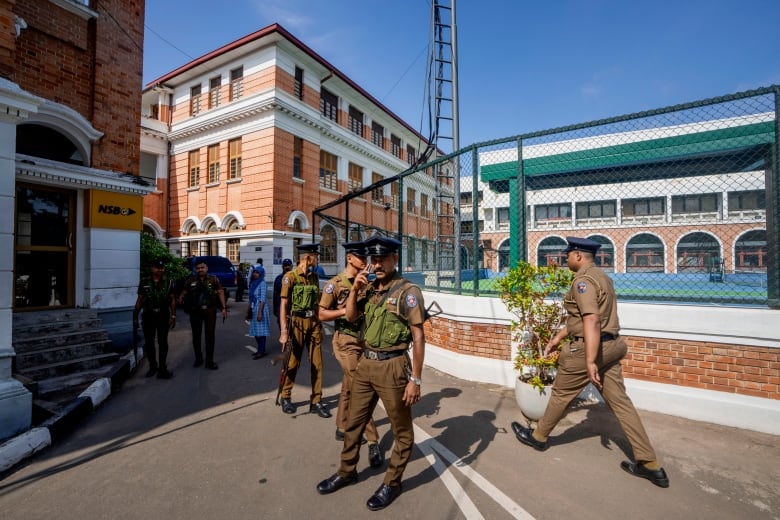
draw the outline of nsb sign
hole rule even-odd
[[[143,198],[139,196],[94,190],[89,190],[85,193],[86,203],[86,210],[85,223],[87,227],[94,227],[142,231],[143,225]]]

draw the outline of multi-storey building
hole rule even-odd
[[[124,0],[11,0],[0,3],[0,149],[0,239],[5,246],[0,259],[0,440],[29,427],[31,418],[31,395],[11,375],[14,352],[11,332],[15,314],[28,311],[65,310],[80,307],[95,309],[114,340],[131,336],[130,314],[138,282],[139,236],[141,229],[142,196],[151,190],[137,177],[139,158],[139,92],[142,82],[143,2]]]
[[[141,171],[144,177],[156,178],[157,192],[145,200],[145,227],[181,256],[214,254],[228,257],[235,263],[263,258],[270,276],[281,270],[281,259],[293,256],[295,244],[313,239],[321,243],[321,262],[327,273],[336,273],[343,267],[343,249],[336,246],[345,241],[366,238],[370,229],[397,230],[399,202],[404,201],[416,216],[407,221],[407,233],[432,238],[435,233],[434,200],[414,183],[404,185],[405,194],[398,193],[399,182],[379,187],[351,201],[334,222],[315,217],[312,211],[350,192],[358,191],[408,168],[428,144],[422,136],[344,74],[277,23],[221,47],[151,82],[143,91]]]

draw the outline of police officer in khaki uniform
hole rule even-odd
[[[195,263],[196,275],[188,278],[185,282],[179,298],[181,304],[186,302],[189,313],[195,359],[192,367],[198,367],[202,365],[209,370],[217,370],[218,366],[214,359],[216,319],[217,310],[220,309],[224,321],[227,315],[227,311],[224,291],[217,277],[212,275],[208,275],[208,266],[203,258],[198,258]],[[201,348],[201,332],[205,328],[205,365]]]
[[[137,293],[137,299],[133,312],[133,322],[134,330],[138,330],[138,317],[142,309],[142,327],[144,338],[144,349],[150,367],[145,377],[151,377],[155,375],[160,379],[169,379],[173,377],[173,373],[167,369],[168,339],[168,331],[175,325],[176,315],[175,296],[172,283],[165,273],[166,264],[164,259],[155,259],[150,266],[151,275],[140,282]],[[155,335],[159,344],[159,351],[155,350]],[[157,355],[159,352],[159,361]]]
[[[371,264],[377,279],[369,284],[366,270],[357,274],[347,300],[345,317],[352,322],[364,315],[364,354],[354,371],[340,467],[337,473],[319,483],[316,488],[320,494],[329,494],[357,481],[357,468],[361,435],[373,411],[377,398],[381,399],[388,416],[395,439],[393,450],[383,483],[367,501],[367,506],[371,511],[386,508],[401,492],[402,475],[410,458],[414,442],[411,406],[420,400],[421,375],[424,358],[425,339],[423,326],[425,317],[423,298],[419,288],[402,277],[397,271],[399,241],[385,237],[373,237],[366,241],[366,253],[371,256]],[[409,359],[407,352],[411,341],[413,345],[413,359]],[[359,302],[358,296],[365,290],[368,296]]]
[[[362,324],[362,318],[350,323],[345,317],[347,297],[352,287],[352,283],[356,275],[366,267],[366,257],[364,242],[343,243],[346,255],[346,267],[342,272],[328,281],[324,287],[320,299],[319,317],[321,321],[335,321],[335,330],[332,342],[334,354],[342,369],[343,376],[338,408],[336,416],[336,440],[343,441],[349,403],[352,376],[363,353],[363,344],[358,338]],[[378,443],[378,432],[372,417],[366,425],[365,433],[368,443],[369,461],[372,468],[380,467],[384,462],[384,455]]]
[[[296,408],[291,401],[291,393],[302,358],[304,346],[308,351],[311,370],[311,380],[310,413],[315,413],[324,418],[328,418],[332,415],[321,401],[322,393],[322,326],[318,317],[319,287],[319,278],[315,271],[318,262],[319,244],[303,244],[298,246],[299,258],[298,265],[283,276],[280,294],[280,341],[283,349],[292,348],[287,367],[287,371],[281,393],[281,404],[283,412],[287,414],[295,414]],[[291,346],[286,345],[291,338]]]
[[[566,337],[571,338],[561,348],[558,370],[549,404],[535,431],[513,422],[511,426],[519,441],[540,451],[546,449],[548,436],[566,412],[567,407],[588,383],[592,383],[600,392],[620,423],[632,447],[636,462],[623,461],[620,466],[630,474],[650,480],[655,485],[666,488],[670,485],[667,475],[658,462],[653,448],[631,400],[626,394],[620,362],[627,352],[626,341],[620,337],[616,295],[611,279],[594,264],[594,256],[601,245],[593,240],[567,236],[568,247],[565,252],[568,266],[575,274],[570,290],[564,297],[564,305],[568,314],[567,323],[547,344],[545,355],[552,353]]]

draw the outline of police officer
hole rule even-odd
[[[174,374],[167,369],[168,339],[168,329],[174,326],[176,317],[175,310],[175,299],[172,282],[165,274],[165,260],[156,258],[150,266],[151,275],[140,282],[137,293],[137,298],[133,312],[133,321],[134,331],[138,328],[139,311],[143,310],[142,319],[142,327],[144,338],[144,348],[149,367],[146,377],[151,377],[156,374],[158,379],[170,379]],[[155,335],[159,344],[159,350],[155,352]]]
[[[291,401],[291,393],[302,357],[304,346],[308,351],[311,373],[310,413],[315,413],[324,418],[328,418],[332,415],[321,401],[322,393],[322,326],[318,317],[319,287],[319,279],[315,271],[318,261],[318,244],[302,244],[297,247],[299,254],[299,264],[283,276],[280,294],[280,341],[283,349],[292,348],[287,365],[287,370],[280,395],[282,411],[287,414],[295,414],[296,408]],[[289,338],[292,345],[287,345]]]
[[[411,456],[414,440],[411,405],[419,401],[425,343],[424,328],[424,302],[419,288],[402,277],[397,270],[399,241],[386,237],[373,237],[366,241],[366,253],[371,256],[371,263],[377,279],[369,284],[366,270],[357,274],[347,299],[346,318],[354,322],[364,312],[364,335],[365,349],[353,376],[350,401],[339,470],[335,474],[319,483],[316,488],[320,494],[329,494],[357,481],[357,467],[361,434],[371,416],[377,398],[381,399],[388,416],[395,439],[393,450],[383,483],[365,504],[371,510],[379,510],[388,506],[401,492],[401,482],[404,470]],[[411,341],[413,345],[413,359],[409,359],[407,352]],[[359,294],[365,291],[367,295],[363,301],[359,301]]]
[[[352,287],[352,283],[357,273],[366,268],[365,246],[363,242],[353,242],[343,244],[346,256],[346,267],[342,272],[328,281],[324,287],[319,304],[319,321],[335,321],[335,330],[332,341],[334,354],[343,371],[342,385],[336,417],[336,440],[343,441],[350,396],[350,388],[352,377],[363,351],[363,344],[358,338],[362,324],[362,318],[350,323],[345,317],[347,297]],[[372,468],[380,467],[384,462],[384,454],[378,444],[378,433],[373,419],[369,418],[365,431],[368,443],[369,461]]]
[[[185,282],[180,298],[180,302],[187,302],[189,312],[195,358],[193,366],[198,367],[202,365],[208,370],[217,370],[218,366],[214,361],[216,315],[217,309],[221,309],[223,320],[227,317],[227,312],[224,292],[219,281],[216,276],[208,275],[208,267],[204,259],[198,258],[196,265],[196,275],[189,277]],[[205,326],[205,366],[201,347],[201,332]]]
[[[592,383],[601,393],[604,399],[619,421],[632,447],[636,462],[623,461],[621,468],[635,476],[650,480],[655,485],[666,488],[670,485],[667,475],[658,462],[656,455],[633,403],[626,394],[620,362],[627,352],[626,342],[619,334],[616,294],[611,279],[594,264],[594,256],[601,245],[593,240],[567,236],[568,247],[565,251],[568,267],[575,273],[572,285],[563,302],[568,315],[566,324],[549,342],[545,351],[546,356],[558,348],[564,339],[571,338],[560,347],[559,367],[548,406],[535,431],[513,421],[512,428],[519,441],[540,451],[546,449],[548,436],[566,412],[567,407],[588,383]]]

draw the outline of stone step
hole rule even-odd
[[[101,339],[97,341],[91,341],[74,344],[51,346],[52,347],[25,351],[17,351],[15,359],[15,364],[17,371],[24,374],[31,369],[40,366],[80,359],[89,358],[93,356],[112,353],[112,343],[106,339]]]
[[[17,370],[22,374],[37,381],[72,374],[79,372],[98,369],[104,366],[112,363],[118,360],[120,356],[116,353],[106,353],[82,358],[37,365],[25,370]]]
[[[50,401],[59,402],[77,397],[86,388],[95,381],[103,377],[107,377],[113,366],[109,364],[96,369],[86,370],[75,373],[62,376],[51,377],[37,381],[37,393],[35,397],[41,399]]]
[[[15,312],[13,316],[14,327],[29,327],[73,321],[94,320],[98,320],[97,313],[91,309],[59,309],[57,310],[49,310],[26,312]]]
[[[13,341],[13,346],[17,355],[44,351],[48,351],[59,348],[69,348],[83,344],[102,343],[109,342],[107,333],[105,330],[93,328],[74,331],[63,332],[58,334],[41,335],[22,337],[15,337]]]
[[[71,331],[99,329],[102,328],[102,321],[97,317],[83,317],[78,319],[50,321],[45,321],[18,323],[14,314],[13,332],[15,337],[31,337],[55,334]]]

